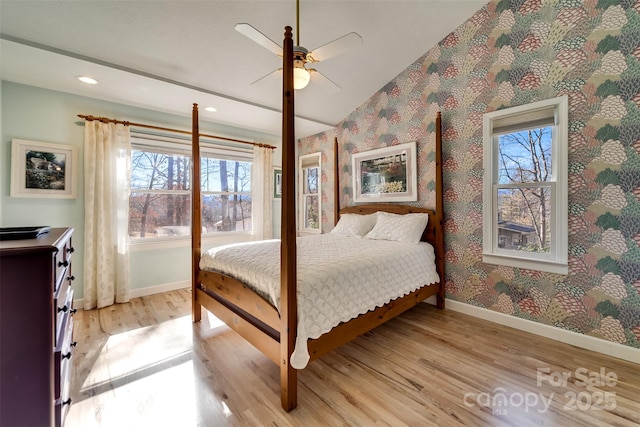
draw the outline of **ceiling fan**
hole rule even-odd
[[[311,51],[300,45],[299,0],[296,0],[296,45],[293,49],[294,61],[294,89],[298,90],[302,89],[308,85],[309,81],[313,78],[314,82],[326,88],[336,92],[342,88],[314,68],[307,68],[306,63],[316,63],[338,55],[363,44],[363,38],[355,32],[349,33],[339,38],[317,48]],[[237,23],[234,29],[282,58],[282,47],[248,23]],[[253,82],[254,84],[262,80],[281,73],[282,69],[280,68]]]

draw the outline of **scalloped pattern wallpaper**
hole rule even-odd
[[[640,347],[640,0],[493,0],[426,53],[339,124],[334,130],[299,140],[300,154],[322,151],[323,209],[323,233],[333,227],[333,138],[339,139],[340,206],[352,204],[351,154],[415,140],[418,144],[419,205],[433,207],[435,198],[433,153],[435,113],[442,110],[443,128],[446,233],[446,298],[629,346]],[[482,260],[482,219],[483,163],[482,117],[485,112],[567,94],[569,98],[569,276],[484,264]]]

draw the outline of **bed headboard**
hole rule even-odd
[[[340,209],[339,214],[371,214],[380,211],[398,214],[423,213],[427,213],[429,217],[428,223],[421,237],[421,241],[429,243],[433,246],[435,254],[436,269],[439,275],[441,281],[438,293],[437,304],[438,308],[444,308],[445,292],[444,280],[445,276],[445,258],[444,235],[444,222],[441,208],[437,210],[405,205],[376,203],[374,204],[365,204],[352,206]]]
[[[352,213],[359,214],[371,214],[380,211],[398,214],[421,213],[427,213],[429,216],[429,221],[423,233],[421,240],[431,243],[435,248],[436,236],[438,227],[436,225],[436,214],[434,210],[425,208],[405,205],[376,203],[374,204],[364,204],[347,207],[340,210],[340,214]]]

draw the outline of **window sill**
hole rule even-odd
[[[305,235],[314,235],[321,234],[321,230],[309,229],[303,229],[305,230],[300,230],[298,231],[298,235],[302,236]]]
[[[492,254],[483,254],[483,262],[486,263],[521,268],[536,271],[540,271],[564,275],[568,275],[568,264],[565,262],[560,262],[548,260],[537,260],[526,258]]]
[[[141,241],[132,241],[130,247],[131,252],[138,252],[178,248],[191,248],[191,236],[182,236],[171,238],[157,238]],[[232,232],[219,235],[202,235],[202,244],[203,248],[207,248],[226,244],[243,242],[256,240],[253,234],[242,232]]]

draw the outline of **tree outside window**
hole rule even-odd
[[[137,144],[132,148],[131,163],[131,185],[129,231],[132,240],[189,236],[191,232],[191,155],[179,144],[161,144],[159,148],[151,145],[158,141],[150,141],[149,145]],[[202,203],[202,224],[204,233],[213,233],[239,231],[251,231],[251,161],[225,157],[218,152],[212,153],[203,148],[201,161]]]
[[[209,232],[251,231],[251,162],[228,160],[209,157],[204,157],[201,163],[201,175],[203,202],[202,208],[203,212],[203,227]]]
[[[498,234],[511,238],[514,243],[508,248],[513,250],[535,252],[549,252],[551,240],[550,236],[551,214],[551,188],[548,184],[551,174],[551,162],[552,132],[550,126],[506,134],[499,136],[499,163],[498,216]]]
[[[190,234],[190,212],[191,208],[190,185],[190,158],[179,154],[172,154],[132,149],[131,163],[132,173],[129,224],[129,231],[131,238],[168,237]]]

